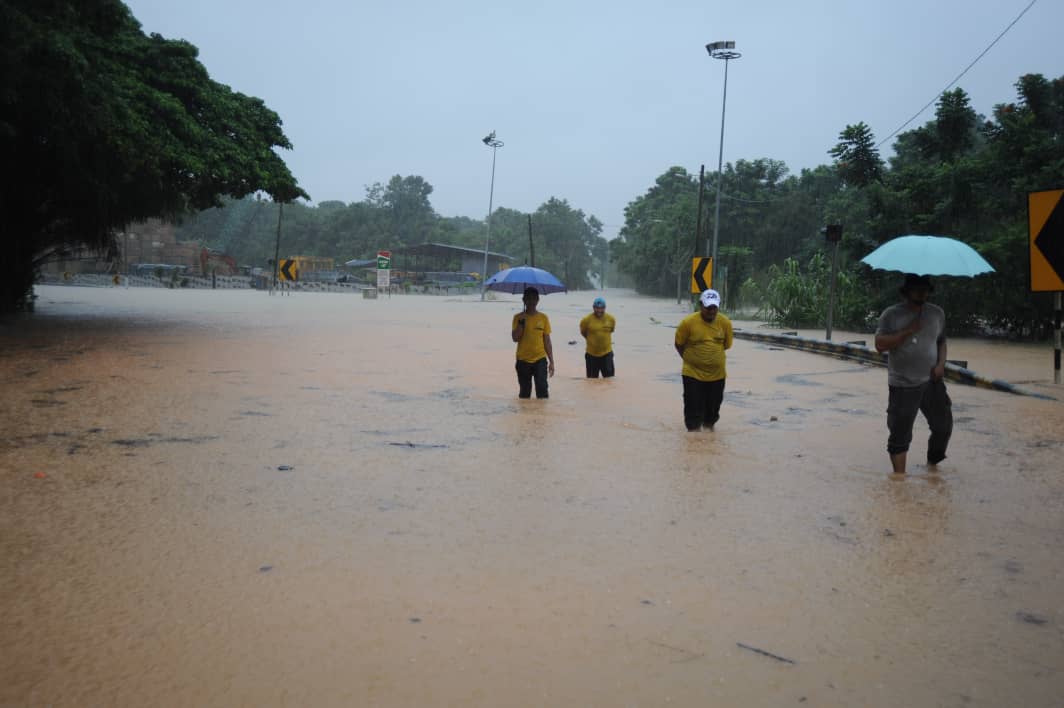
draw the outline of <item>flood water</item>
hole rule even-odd
[[[885,447],[885,370],[736,339],[721,420],[714,433],[685,433],[673,327],[685,313],[676,304],[608,291],[608,309],[617,319],[615,380],[585,380],[578,324],[596,292],[545,296],[539,304],[551,318],[557,366],[549,401],[517,401],[509,325],[520,300],[405,296],[372,300],[337,294],[39,287],[38,314],[0,326],[0,604],[0,705],[333,706],[1059,706],[1064,693],[1064,404],[952,384],[956,428],[947,460],[934,473],[921,464],[928,428],[918,419],[908,476],[891,477]],[[955,340],[949,353],[977,371],[1064,399],[1064,388],[1053,386],[1050,347]],[[872,338],[836,332],[835,340]]]

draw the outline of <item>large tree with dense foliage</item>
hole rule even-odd
[[[6,236],[6,255],[0,275],[0,309],[13,309],[26,302],[37,266],[52,255],[83,246],[103,251],[113,247],[113,234],[130,223],[152,217],[171,217],[220,204],[221,195],[240,197],[262,190],[280,203],[306,196],[273,148],[289,148],[279,117],[258,98],[246,96],[210,79],[191,44],[144,33],[127,6],[118,0],[0,0],[0,231]]]
[[[630,202],[625,209],[625,222],[613,247],[612,259],[618,264],[619,269],[633,277],[637,290],[646,294],[667,295],[676,294],[678,278],[684,288],[691,257],[700,238],[695,235],[697,217],[698,181],[683,168],[674,166],[658,177],[648,191]]]

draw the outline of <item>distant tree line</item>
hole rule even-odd
[[[830,153],[833,163],[791,175],[783,163],[771,159],[739,160],[723,169],[718,254],[718,286],[729,293],[729,305],[761,308],[769,317],[786,326],[817,326],[825,323],[830,258],[820,228],[828,223],[842,223],[840,298],[836,311],[836,324],[863,328],[886,303],[896,298],[897,274],[874,271],[857,261],[884,242],[904,234],[949,235],[973,245],[998,271],[973,279],[942,277],[934,298],[946,307],[955,331],[1001,329],[1023,334],[1042,330],[1050,317],[1051,296],[1028,292],[1027,192],[1064,187],[1064,77],[1051,81],[1038,74],[1028,74],[1016,81],[1017,101],[995,106],[990,119],[976,114],[962,88],[946,92],[939,98],[934,119],[897,137],[894,156],[884,162],[867,124],[846,125]],[[638,291],[665,296],[675,292],[676,269],[689,268],[689,252],[705,255],[705,238],[713,229],[712,199],[716,185],[709,179],[702,234],[696,236],[698,179],[681,168],[673,166],[625,209],[625,224],[611,253],[621,269],[633,275]]]
[[[282,255],[306,255],[332,257],[340,263],[357,258],[369,258],[379,250],[433,242],[484,249],[486,235],[486,221],[462,217],[442,217],[436,213],[429,198],[434,189],[423,177],[394,175],[386,184],[376,183],[366,188],[365,198],[357,202],[326,201],[314,206],[291,204],[284,209],[281,240]],[[590,289],[605,265],[606,241],[601,237],[602,223],[561,199],[551,197],[530,214],[506,208],[497,208],[492,215],[490,250],[512,255],[519,264],[529,262],[534,248],[535,265],[557,274],[570,289]],[[221,207],[199,212],[186,219],[177,229],[181,240],[196,240],[229,253],[241,264],[264,265],[273,257],[277,233],[278,206],[248,197],[227,202]],[[529,235],[529,215],[532,232],[531,245]]]

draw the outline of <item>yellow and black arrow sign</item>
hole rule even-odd
[[[1064,291],[1064,198],[1064,189],[1028,193],[1028,204],[1030,251],[1030,291],[1035,292],[1045,292]]]
[[[701,293],[712,287],[712,258],[708,257],[696,257],[692,259],[691,282],[691,293]]]
[[[288,281],[298,281],[298,271],[296,267],[296,261],[292,259],[283,259],[279,261],[279,280]]]

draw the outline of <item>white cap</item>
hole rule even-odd
[[[705,307],[711,307],[713,306],[720,307],[720,296],[718,292],[712,289],[707,289],[702,293],[700,298],[701,304]]]

